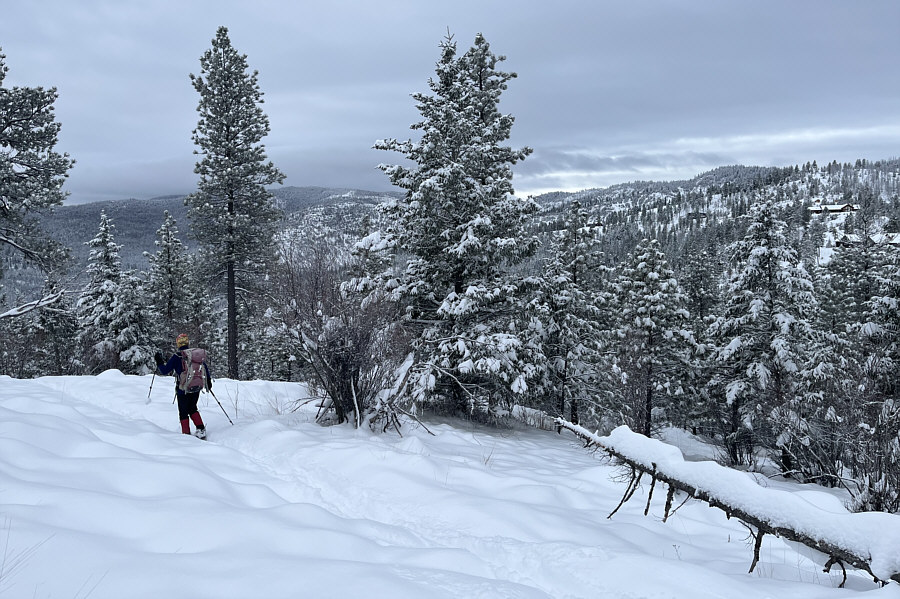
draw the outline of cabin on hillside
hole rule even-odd
[[[869,242],[874,245],[888,245],[895,248],[900,247],[900,233],[884,233],[882,234],[873,234],[868,236]],[[845,234],[835,237],[835,246],[840,247],[852,247],[862,245],[863,240],[861,236],[856,234]]]
[[[844,204],[821,204],[817,203],[809,207],[810,212],[817,214],[845,213],[859,210],[860,206],[857,204],[842,203]]]

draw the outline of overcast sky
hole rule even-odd
[[[24,2],[2,1],[0,42],[9,70],[5,85],[58,87],[57,118],[63,124],[58,148],[77,160],[66,185],[72,202],[190,193],[196,182],[191,132],[196,124],[198,95],[189,79],[220,25],[228,26],[232,43],[258,72],[272,132],[265,140],[268,155],[287,176],[286,185],[391,189],[377,163],[398,161],[398,155],[370,149],[377,138],[409,138],[409,125],[419,119],[410,93],[425,91],[439,54],[438,44],[450,29],[463,52],[482,31],[496,53],[508,56],[504,68],[519,73],[502,98],[501,110],[516,116],[511,145],[532,147],[535,153],[514,169],[517,195],[606,186],[625,181],[682,179],[725,164],[775,165],[900,157],[900,1],[762,0],[601,1],[463,0],[294,1],[40,0]]]

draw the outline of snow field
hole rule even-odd
[[[145,404],[151,379],[110,371],[95,377],[49,377],[26,381],[0,377],[0,558],[0,598],[209,597],[572,598],[591,597],[674,598],[777,597],[818,598],[858,596],[900,599],[900,584],[879,588],[866,577],[851,571],[847,589],[836,589],[840,573],[829,574],[783,541],[766,537],[756,573],[746,574],[753,554],[745,528],[699,502],[689,502],[663,525],[664,490],[656,488],[649,516],[643,516],[647,485],[611,519],[606,519],[625,491],[617,469],[570,438],[532,429],[504,431],[443,422],[429,423],[433,436],[421,428],[405,428],[403,437],[313,424],[314,406],[288,413],[285,406],[307,394],[302,384],[216,380],[215,392],[236,425],[230,425],[214,399],[203,394],[200,409],[211,435],[207,443],[179,433],[172,378],[155,377],[151,404]],[[804,490],[797,494],[823,506],[835,501],[827,492]]]

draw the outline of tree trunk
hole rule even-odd
[[[731,461],[731,465],[737,465],[741,463],[738,447],[738,433],[740,426],[739,402],[736,400],[731,403],[730,424],[730,429],[725,436],[725,443],[728,455]]]
[[[568,360],[567,360],[563,371],[562,380],[559,385],[559,390],[557,402],[558,413],[561,418],[565,413],[565,405],[566,403],[565,398],[566,382],[567,384],[566,378],[568,366]],[[557,426],[557,432],[561,434],[561,427]]]
[[[227,345],[228,377],[236,381],[239,377],[237,350],[237,316],[236,295],[235,266],[233,261],[228,261],[226,265],[227,279],[227,287],[226,291],[227,301]]]
[[[646,391],[643,427],[642,433],[649,438],[651,437],[652,414],[653,400],[653,382],[652,378],[653,368],[653,363],[651,360],[648,367],[646,386]]]
[[[579,425],[579,409],[578,400],[577,396],[573,395],[570,402],[570,421],[572,424]]]

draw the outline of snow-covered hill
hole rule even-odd
[[[200,401],[211,434],[208,442],[180,435],[170,379],[155,378],[150,405],[145,403],[152,377],[132,377],[111,371],[95,377],[0,378],[0,598],[240,597],[539,598],[657,597],[661,598],[792,597],[797,599],[860,596],[898,599],[900,584],[879,587],[853,571],[845,589],[837,589],[840,573],[828,574],[781,540],[766,537],[757,571],[747,574],[753,550],[743,525],[697,502],[688,502],[663,525],[659,500],[645,518],[639,496],[607,520],[624,491],[617,469],[570,438],[534,429],[505,431],[442,423],[404,431],[404,436],[313,425],[314,407],[288,411],[290,403],[305,396],[304,386],[286,383],[217,381],[215,391],[235,423],[233,427],[210,395]],[[800,494],[816,505],[834,505],[831,494],[805,489]]]

